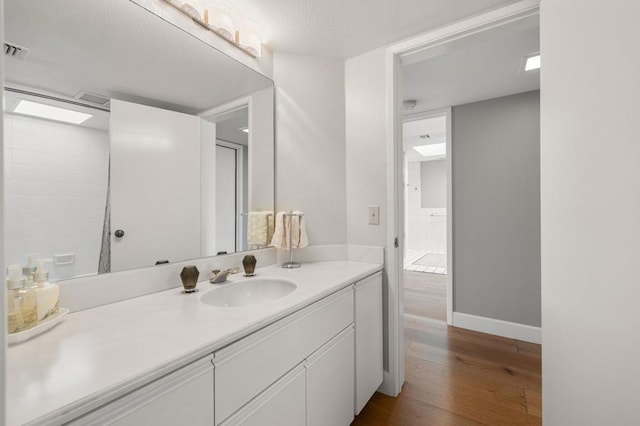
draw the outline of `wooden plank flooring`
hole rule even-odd
[[[447,326],[445,322],[409,315],[405,315],[406,340],[405,365],[405,384],[399,397],[395,398],[376,393],[352,424],[373,426],[378,425],[541,425],[541,351],[538,345]]]
[[[439,320],[446,321],[446,275],[418,272],[404,271],[404,293],[405,313]]]

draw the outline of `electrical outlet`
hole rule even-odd
[[[368,207],[369,211],[369,215],[368,213],[369,218],[369,222],[367,222],[371,225],[379,225],[380,223],[380,217],[379,219],[380,212],[380,207],[378,206],[370,206]]]

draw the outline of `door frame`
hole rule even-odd
[[[248,159],[247,182],[251,182],[251,174],[252,154],[249,148],[252,144],[253,134],[252,128],[253,120],[253,100],[252,96],[245,96],[210,109],[203,112],[197,115],[204,121],[209,122],[215,122],[215,120],[231,112],[246,108],[248,109],[248,121],[247,126],[249,130],[248,135],[247,151]],[[246,194],[249,206],[245,206],[241,195],[244,182],[244,174],[242,160],[237,158],[236,166],[237,174],[240,173],[236,180],[237,187],[236,194],[236,206],[238,214],[236,218],[236,252],[243,250],[243,231],[246,222],[246,218],[244,209],[250,207],[251,203],[251,185],[248,185],[248,193]],[[205,148],[203,143],[202,170],[206,170],[205,159],[215,160],[215,145],[225,145],[223,141],[218,139],[216,131],[215,139],[212,147]],[[215,186],[215,182],[210,182],[207,184]],[[203,202],[203,218],[205,214]],[[211,148],[214,152],[213,157],[211,154]],[[233,143],[234,147],[241,146]],[[240,153],[245,154],[242,149]],[[213,227],[215,230],[215,220]]]
[[[447,261],[446,290],[446,321],[448,325],[452,325],[453,319],[453,227],[452,223],[453,211],[452,157],[452,107],[444,108],[411,114],[401,117],[403,123],[444,116],[446,120],[445,138],[446,150],[445,164],[446,168],[446,237],[447,249],[446,253]],[[404,218],[406,203],[406,199],[400,213]],[[398,143],[402,146],[402,134]],[[402,253],[403,265],[404,268],[404,253]],[[402,161],[402,168],[406,165]],[[403,283],[402,277],[399,285]],[[403,244],[405,239],[403,235]],[[407,224],[403,224],[403,232],[404,226]]]
[[[235,163],[236,177],[236,187],[235,191],[236,197],[236,215],[235,219],[236,223],[236,233],[235,237],[236,241],[236,252],[248,250],[243,245],[243,227],[245,226],[247,218],[243,199],[244,177],[244,167],[243,163],[245,146],[232,142],[216,139],[215,145],[234,150],[236,151],[236,159]]]
[[[540,14],[540,0],[522,0],[517,2],[452,24],[417,36],[392,45],[385,51],[386,83],[386,126],[387,174],[388,230],[386,242],[386,259],[388,283],[388,352],[389,371],[380,390],[384,393],[395,396],[400,393],[404,380],[404,302],[402,294],[404,229],[403,178],[402,132],[402,100],[400,90],[401,78],[401,61],[413,55],[420,55],[435,47],[525,18]]]

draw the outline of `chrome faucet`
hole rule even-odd
[[[239,268],[231,268],[222,271],[218,269],[211,270],[213,275],[212,275],[209,280],[210,283],[221,283],[226,281],[229,274],[239,273]]]

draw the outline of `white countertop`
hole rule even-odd
[[[257,276],[286,278],[295,282],[299,286],[294,292],[279,299],[255,305],[229,308],[217,308],[203,304],[199,298],[215,285],[203,281],[198,284],[199,293],[186,295],[178,288],[70,314],[63,323],[48,332],[22,344],[9,348],[7,356],[7,419],[9,425],[20,425],[31,422],[56,422],[92,409],[235,341],[354,282],[382,269],[381,264],[347,261],[304,263],[300,269],[287,270],[275,265],[257,269]],[[238,274],[230,276],[230,283],[248,279]]]

